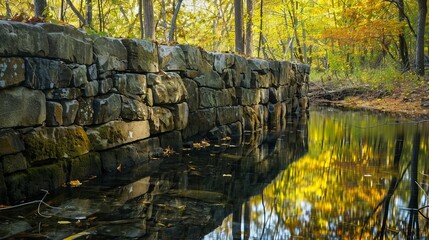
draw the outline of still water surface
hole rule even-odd
[[[429,238],[429,222],[424,218],[429,215],[427,192],[429,193],[429,124],[423,122],[419,124],[364,112],[343,111],[331,108],[313,108],[308,118],[289,119],[282,131],[265,131],[229,141],[211,142],[209,147],[198,149],[184,149],[182,153],[164,160],[154,159],[147,164],[132,171],[85,182],[81,187],[63,190],[59,193],[48,195],[44,201],[58,208],[50,208],[42,205],[38,215],[37,204],[6,211],[0,211],[0,238],[71,239],[283,239],[379,239]]]

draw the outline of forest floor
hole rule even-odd
[[[385,90],[375,90],[367,85],[341,87],[337,84],[329,84],[318,82],[311,82],[309,95],[311,104],[316,105],[323,105],[334,106],[348,109],[365,110],[388,113],[401,118],[406,118],[416,120],[429,120],[429,84],[427,78],[422,84],[406,83],[399,84],[389,91]]]

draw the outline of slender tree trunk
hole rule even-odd
[[[260,53],[262,44],[262,40],[263,24],[263,0],[261,0],[260,7],[260,28],[259,26],[260,30],[259,36],[258,49],[258,58],[260,57]]]
[[[7,0],[5,1],[6,13],[6,17],[9,18],[11,17],[11,11],[10,7],[9,0]]]
[[[246,5],[247,10],[246,13],[247,17],[246,28],[246,34],[245,39],[246,43],[245,48],[245,54],[249,56],[253,55],[252,54],[253,30],[252,31],[253,23],[253,10],[254,12],[253,0],[247,0],[246,3],[247,7]]]
[[[234,9],[235,15],[234,13],[235,19],[235,51],[240,54],[244,53],[244,46],[243,27],[243,4],[242,0],[234,0]]]
[[[46,0],[34,0],[34,12],[36,17],[46,17],[47,4]]]
[[[140,27],[140,38],[143,39],[144,37],[145,31],[144,33],[143,12],[143,8],[142,1],[144,0],[137,0],[138,2],[138,15]]]
[[[103,21],[102,0],[98,0],[98,7],[99,15],[98,13],[99,19],[99,31],[102,32],[103,30]]]
[[[416,73],[421,76],[423,76],[425,71],[424,68],[424,43],[425,27],[426,23],[427,7],[427,0],[418,0],[419,11],[418,12],[418,20],[416,48]]]
[[[72,10],[76,15],[82,23],[83,25],[87,25],[86,20],[76,8],[71,1],[72,0],[66,0],[68,4]]]
[[[60,9],[61,13],[60,11],[60,20],[63,21],[64,21],[64,14],[65,16],[64,11],[64,0],[61,0],[61,4]]]
[[[151,40],[155,39],[154,17],[153,3],[152,1],[154,0],[143,0],[144,18],[144,37],[146,38],[153,39]]]
[[[92,0],[86,0],[86,20],[89,27],[93,26],[92,25],[92,19],[93,15],[92,10]]]
[[[407,231],[407,239],[419,239],[418,211],[417,213],[416,209],[418,208],[419,194],[419,190],[418,186],[416,182],[418,173],[418,159],[420,144],[420,133],[417,129],[415,133],[414,133],[412,150],[411,157],[410,181],[410,196],[408,208],[410,209],[409,221]]]
[[[168,41],[168,33],[167,28],[166,11],[166,5],[165,0],[162,0],[161,3],[161,25],[163,29],[162,28],[163,36],[163,37],[165,41]]]
[[[169,42],[171,42],[175,41],[174,35],[176,28],[176,22],[177,18],[181,5],[183,1],[184,0],[178,0],[177,5],[175,7],[173,17],[171,23],[171,27],[169,32],[169,36],[168,38]]]
[[[399,52],[401,60],[402,66],[402,71],[408,71],[410,68],[409,58],[408,53],[408,49],[404,33],[402,32],[398,35],[399,41]],[[399,21],[402,22],[406,20],[406,17],[404,9],[404,0],[398,0],[397,3],[399,14]],[[402,28],[402,31],[404,31],[404,28]]]

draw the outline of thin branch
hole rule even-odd
[[[87,25],[87,21],[86,20],[81,14],[78,10],[73,4],[71,1],[72,0],[66,0],[67,4],[71,7],[72,10],[83,24],[83,26],[86,26]]]

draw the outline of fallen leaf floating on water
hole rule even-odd
[[[63,225],[67,224],[71,224],[71,222],[69,221],[59,221],[56,223]]]
[[[122,164],[119,164],[117,168],[118,173],[119,172],[122,172]]]
[[[78,180],[71,180],[69,183],[70,186],[73,187],[78,187],[82,185],[82,183]]]

